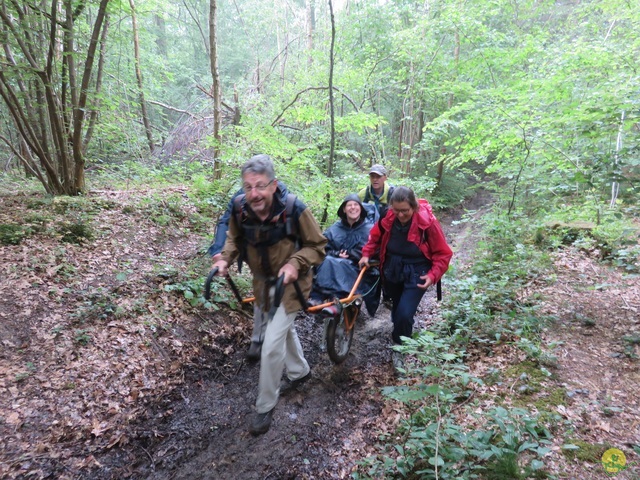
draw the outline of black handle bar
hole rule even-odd
[[[213,279],[217,274],[219,270],[217,266],[210,271],[210,272],[205,282],[204,297],[207,300],[209,300],[211,296],[211,284]]]
[[[210,300],[211,292],[211,284],[213,279],[217,274],[219,270],[218,267],[214,267],[210,272],[205,282],[204,298],[207,300]],[[243,301],[242,297],[235,283],[231,278],[232,277],[227,276],[227,281],[237,301],[242,305]]]
[[[284,273],[279,277],[278,277],[275,283],[275,289],[273,302],[273,306],[277,309],[280,305],[284,292]]]

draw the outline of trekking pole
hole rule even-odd
[[[227,281],[234,295],[239,303],[241,304],[243,303],[243,299],[235,283],[230,276],[227,276]]]
[[[272,320],[276,312],[280,305],[284,292],[284,274],[276,279],[274,291],[270,309],[268,313],[269,320]]]

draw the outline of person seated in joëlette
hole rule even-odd
[[[358,263],[362,255],[362,248],[366,242],[373,224],[368,218],[368,210],[355,193],[347,195],[337,211],[339,219],[323,233],[328,242],[325,248],[326,256],[324,261],[317,267],[310,297],[310,304],[315,305],[338,298],[343,298],[347,296],[356,282],[360,270]],[[364,277],[359,286],[357,293],[363,294],[365,304],[370,315],[373,316],[379,305],[380,293],[378,278],[379,274],[378,269],[372,268]]]

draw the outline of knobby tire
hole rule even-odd
[[[348,356],[352,341],[355,328],[355,321],[359,313],[359,307],[355,305],[349,305],[342,310],[339,316],[335,316],[329,319],[326,335],[327,352],[329,357],[334,363],[339,364],[345,361]],[[352,325],[351,329],[347,331],[345,315],[348,315],[351,320]]]

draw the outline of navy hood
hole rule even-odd
[[[348,223],[346,213],[344,212],[344,208],[347,202],[351,201],[355,201],[359,204],[361,208],[360,217],[356,223],[359,224],[363,222],[367,217],[367,212],[359,197],[355,192],[351,194],[347,195],[337,211],[338,216],[343,222]]]

